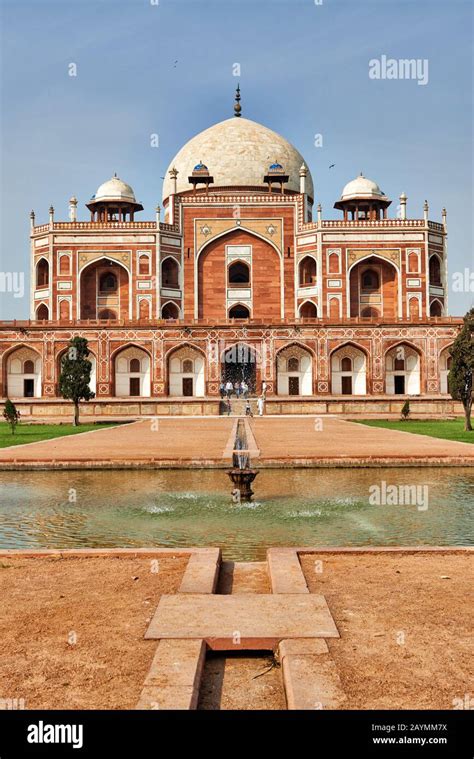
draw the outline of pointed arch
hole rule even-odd
[[[442,268],[442,262],[440,256],[436,253],[432,253],[429,258],[429,284],[435,286],[442,286],[442,278],[441,274]]]
[[[204,397],[206,385],[206,356],[203,350],[191,343],[185,343],[173,347],[165,354],[168,384],[168,393],[170,396],[197,397]]]
[[[115,397],[150,397],[151,393],[151,369],[152,361],[150,353],[146,348],[131,343],[120,347],[113,352],[111,356],[113,367],[113,372],[115,383]]]
[[[353,341],[347,341],[332,349],[329,355],[330,359],[331,377],[331,393],[338,395],[367,395],[367,381],[369,354],[366,348]]]
[[[241,319],[250,319],[251,317],[250,309],[247,304],[238,302],[233,304],[228,309],[228,318]],[[237,315],[241,313],[243,315]]]
[[[423,354],[420,348],[409,341],[402,339],[387,348],[384,353],[385,373],[385,390],[388,395],[418,395],[421,393],[422,365],[422,360]]]
[[[179,306],[173,301],[169,300],[161,306],[161,318],[168,320],[176,320],[180,319],[180,314],[181,314]]]
[[[308,287],[315,286],[317,279],[317,258],[312,254],[305,254],[300,260],[298,264],[298,287]]]
[[[44,302],[42,302],[36,306],[36,319],[39,321],[45,321],[49,320],[49,309],[48,305]]]
[[[42,394],[42,356],[37,350],[26,344],[14,345],[3,357],[4,377],[6,378],[5,385],[5,396],[11,398],[27,398],[32,397],[39,398]]]
[[[281,251],[278,247],[272,240],[260,234],[256,231],[243,226],[237,225],[229,229],[215,235],[211,238],[206,240],[199,249],[196,256],[196,263],[207,246],[212,243],[221,238],[236,232],[240,233],[244,232],[265,242],[272,246],[281,259],[282,255]]]
[[[371,263],[393,267],[396,273],[395,298],[395,310],[394,317],[402,316],[402,299],[401,276],[401,270],[399,265],[393,261],[378,254],[371,252],[356,260],[348,267],[346,275],[346,292],[347,316],[351,318],[351,285],[352,281],[351,274],[356,267],[370,260]],[[383,275],[380,279],[380,291],[383,292],[384,284]]]
[[[314,301],[310,299],[306,299],[299,305],[298,310],[298,314],[299,318],[318,318],[318,309],[317,305]]]
[[[277,388],[277,394],[282,395],[309,396],[313,395],[313,378],[315,370],[315,356],[314,351],[304,344],[293,340],[292,342],[278,349],[275,358],[276,366]]]
[[[50,282],[50,265],[48,259],[43,256],[41,256],[36,263],[35,268],[35,282],[37,288],[48,287]]]
[[[112,310],[118,310],[117,318],[132,318],[132,276],[129,268],[124,262],[102,253],[92,260],[86,262],[79,270],[77,280],[77,314],[79,319],[97,319],[99,310],[101,310],[101,305],[99,305],[99,282],[95,281],[94,288],[94,292],[95,302],[90,303],[87,298],[87,289],[84,293],[84,279],[88,280],[89,269],[96,267],[103,262],[112,262],[112,264],[118,266],[120,273],[117,278],[118,284],[118,288],[117,293],[118,303],[112,306]],[[106,297],[107,293],[102,293],[102,298]],[[125,272],[127,278],[125,281],[123,272]],[[105,309],[112,304],[106,304]],[[117,276],[116,272],[112,273]]]
[[[160,266],[161,276],[161,286],[165,288],[179,289],[180,285],[181,265],[177,258],[171,255],[167,255],[163,259]]]
[[[241,286],[250,285],[250,267],[249,263],[240,259],[236,259],[228,263],[227,268],[227,281],[229,286],[237,284]]]
[[[439,317],[443,316],[444,307],[442,302],[437,298],[434,298],[430,303],[430,316],[436,317],[435,316]]]

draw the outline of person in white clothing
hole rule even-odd
[[[258,411],[258,415],[261,416],[263,415],[264,411],[264,404],[265,402],[263,396],[259,396],[257,403]]]

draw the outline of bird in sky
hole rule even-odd
[[[329,167],[330,170],[332,168],[335,167],[335,164],[331,164]]]

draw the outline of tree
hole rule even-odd
[[[89,386],[91,375],[92,363],[88,359],[89,353],[87,339],[80,337],[74,337],[70,342],[68,349],[61,363],[61,372],[59,382],[59,389],[63,398],[72,400],[74,405],[74,417],[73,422],[74,426],[79,425],[79,404],[81,400],[89,401],[95,397]]]
[[[471,416],[473,397],[474,351],[474,307],[464,316],[464,324],[449,352],[452,358],[451,367],[448,376],[448,385],[450,393],[453,399],[462,401],[465,415],[465,431],[472,431]]]
[[[404,421],[408,419],[410,412],[410,405],[409,400],[406,400],[401,410],[401,417],[402,421]]]
[[[12,401],[7,398],[5,403],[5,407],[3,413],[4,418],[11,428],[11,433],[14,434],[16,426],[20,420],[20,412],[13,403]]]

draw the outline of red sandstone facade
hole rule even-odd
[[[268,398],[365,398],[399,396],[447,397],[448,352],[462,320],[446,317],[447,277],[446,214],[441,224],[429,220],[426,203],[422,219],[406,219],[406,198],[402,194],[397,218],[388,218],[389,201],[376,184],[362,176],[347,185],[336,205],[342,212],[341,220],[324,220],[319,205],[312,221],[312,184],[306,167],[287,172],[283,162],[261,167],[262,182],[230,184],[225,165],[215,173],[210,158],[194,168],[178,187],[177,170],[172,166],[165,202],[166,222],[160,221],[160,208],[151,222],[134,220],[140,208],[130,187],[116,177],[103,185],[88,204],[92,221],[76,221],[76,199],[71,199],[69,222],[57,221],[51,208],[49,223],[37,225],[31,217],[31,321],[0,324],[1,391],[4,398],[57,398],[61,357],[73,335],[87,337],[93,363],[93,387],[98,402],[113,399],[217,398],[221,379],[245,377],[257,394],[265,380]],[[295,150],[285,142],[282,150]]]

